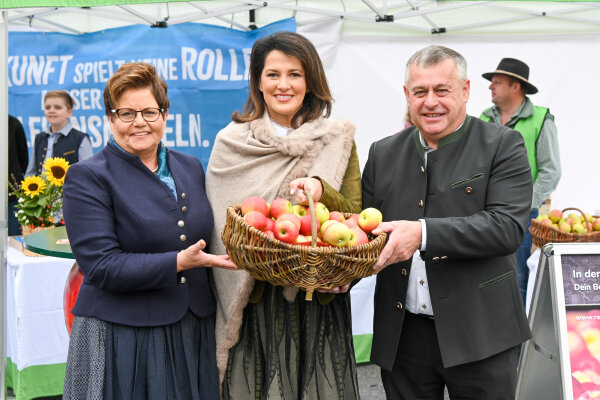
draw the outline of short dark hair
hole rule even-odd
[[[318,54],[313,44],[303,36],[293,32],[281,31],[260,39],[253,46],[251,56],[249,76],[250,84],[250,94],[243,108],[242,113],[234,112],[231,118],[236,122],[248,122],[260,118],[264,114],[266,106],[263,95],[259,89],[261,76],[264,68],[266,56],[272,51],[278,50],[289,56],[297,58],[301,63],[304,70],[307,90],[302,107],[292,118],[291,124],[295,129],[303,123],[312,121],[322,115],[330,117],[333,99],[330,92],[322,63]]]
[[[70,94],[67,91],[63,90],[50,90],[52,91],[48,91],[44,97],[44,104],[48,98],[62,98],[65,102],[68,110],[72,110],[74,106],[74,101]]]
[[[104,92],[104,102],[106,115],[110,118],[114,117],[110,109],[114,109],[119,99],[126,90],[133,89],[149,88],[153,94],[159,108],[165,109],[165,111],[169,109],[170,103],[167,94],[167,84],[158,75],[154,66],[150,64],[141,62],[134,62],[124,64],[113,74],[107,83]]]

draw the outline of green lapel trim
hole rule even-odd
[[[461,139],[468,130],[470,126],[471,121],[471,117],[467,114],[465,120],[460,128],[456,131],[448,135],[441,139],[438,143],[438,149],[444,146],[455,142]],[[417,150],[422,158],[424,158],[424,148],[421,143],[418,129],[414,129],[412,133],[414,142]]]
[[[467,114],[465,120],[460,128],[456,131],[448,135],[441,139],[438,143],[438,149],[444,146],[455,142],[461,139],[468,130],[471,122],[471,117]]]

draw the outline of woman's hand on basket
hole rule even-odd
[[[311,192],[314,203],[315,202],[319,201],[323,193],[323,189],[322,184],[318,179],[306,177],[304,178],[298,178],[294,180],[290,183],[290,194],[295,196],[295,200],[297,204],[308,204],[308,200],[306,196],[305,192]]]
[[[178,272],[197,267],[214,267],[232,270],[238,270],[239,268],[230,260],[228,255],[215,255],[207,253],[203,251],[206,246],[206,242],[203,240],[199,240],[198,242],[181,251],[177,255],[177,272]]]
[[[421,246],[422,227],[420,221],[410,221],[403,220],[397,221],[383,222],[371,233],[376,236],[383,232],[389,233],[388,240],[379,257],[378,261],[373,267],[376,271],[380,271],[389,265],[410,259]]]
[[[319,292],[326,293],[330,293],[339,294],[348,292],[349,288],[350,288],[350,284],[346,284],[348,285],[342,286],[334,287],[330,289],[318,289]]]

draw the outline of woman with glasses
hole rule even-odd
[[[105,108],[112,130],[112,136],[104,149],[96,155],[69,168],[64,185],[64,216],[71,247],[84,278],[73,310],[74,318],[69,348],[63,399],[198,399],[219,400],[219,390],[215,356],[215,300],[208,282],[207,267],[238,269],[226,256],[211,255],[203,251],[210,239],[213,227],[212,211],[205,192],[203,167],[198,159],[166,148],[162,144],[169,107],[166,83],[157,76],[154,66],[144,63],[129,63],[120,67],[107,83],[104,93]]]
[[[361,180],[359,163],[354,141],[354,126],[347,121],[330,119],[332,99],[320,58],[312,43],[301,35],[290,32],[279,32],[257,41],[253,47],[250,63],[250,95],[242,112],[232,114],[233,122],[219,132],[212,151],[207,172],[207,192],[213,208],[216,229],[212,244],[219,253],[223,247],[217,239],[225,223],[225,209],[230,204],[243,201],[247,196],[258,195],[269,201],[281,196],[305,205],[308,199],[298,188],[308,189],[315,202],[320,201],[330,209],[347,212],[361,212]],[[247,272],[215,271],[214,276],[219,302],[217,316],[217,361],[223,385],[223,399],[260,399],[353,400],[359,397],[351,327],[350,303],[348,286],[334,289],[332,293],[318,293],[311,302],[295,287],[276,287],[264,282],[255,281]]]

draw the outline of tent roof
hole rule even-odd
[[[575,34],[600,32],[600,2],[538,1],[446,1],[414,0],[233,0],[177,1],[162,2],[155,0],[0,0],[0,8],[8,9],[9,30],[44,30],[78,34],[133,24],[143,24],[162,27],[187,22],[202,22],[239,29],[249,29],[250,25],[262,26],[279,19],[295,17],[299,25],[344,18],[343,34],[348,35],[371,35],[416,36],[454,35],[487,36],[511,34]]]

